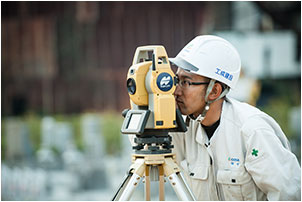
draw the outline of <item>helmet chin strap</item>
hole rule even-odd
[[[217,100],[221,99],[223,97],[229,92],[229,88],[225,88],[223,92],[221,93],[219,97],[218,97],[214,100],[209,101],[208,98],[209,95],[212,90],[214,85],[216,81],[217,80],[212,79],[211,80],[206,91],[205,100],[206,104],[204,108],[202,113],[196,118],[194,118],[193,114],[189,115],[190,118],[194,120],[198,120],[196,121],[201,122],[203,121],[205,117],[207,112],[208,112],[210,108],[210,104],[216,101]]]

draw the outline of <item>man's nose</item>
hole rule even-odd
[[[180,85],[176,85],[176,88],[173,94],[174,96],[178,96],[181,95],[181,90],[179,86]]]

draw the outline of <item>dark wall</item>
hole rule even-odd
[[[95,110],[101,111],[110,109],[120,111],[124,108],[129,107],[129,99],[125,87],[126,73],[132,61],[136,47],[141,45],[156,44],[164,45],[169,56],[175,56],[186,43],[199,33],[202,25],[205,2],[1,2],[2,19],[1,26],[2,53],[1,57],[2,101],[2,115],[12,115],[29,111],[41,113],[76,113]]]

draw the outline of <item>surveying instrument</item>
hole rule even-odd
[[[172,139],[168,132],[185,132],[187,129],[180,112],[176,107],[173,93],[175,90],[174,74],[171,68],[164,46],[143,46],[137,48],[134,57],[132,65],[128,70],[127,81],[127,87],[130,98],[131,109],[127,109],[123,111],[124,121],[121,130],[122,134],[135,135],[134,141],[137,145],[132,147],[136,153],[132,155],[132,164],[118,190],[111,201],[129,201],[136,187],[144,177],[145,187],[145,200],[150,202],[150,180],[155,181],[159,181],[159,200],[164,200],[164,185],[165,177],[167,177],[178,198],[184,201],[194,201],[195,197],[189,188],[176,162],[176,156],[172,152]]]

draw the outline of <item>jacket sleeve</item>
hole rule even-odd
[[[296,157],[290,150],[288,141],[278,124],[270,117],[263,116],[265,117],[254,117],[248,120],[248,122],[242,127],[242,133],[245,137],[246,147],[245,166],[247,170],[260,190],[262,190],[267,195],[267,199],[276,201],[279,200],[301,200],[301,169]]]
[[[176,159],[179,166],[180,164],[180,163],[185,157],[185,133],[181,132],[170,132],[169,135],[171,135],[172,139],[172,143],[174,147],[172,151],[172,152],[176,154]]]

